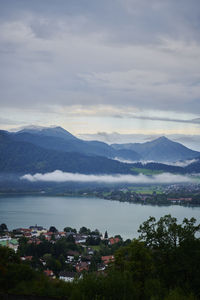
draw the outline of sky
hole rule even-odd
[[[167,135],[181,138],[187,136],[194,140],[200,137],[200,0],[103,0],[99,1],[91,0],[0,0],[0,128],[8,130],[18,127],[32,124],[44,126],[56,125],[61,126],[72,133],[87,139],[99,137],[105,141],[125,137],[154,136]]]

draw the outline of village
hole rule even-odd
[[[141,186],[118,188],[110,188],[90,192],[86,193],[82,192],[82,196],[87,196],[92,195],[101,198],[109,200],[113,200],[122,202],[137,203],[141,204],[162,205],[183,205],[199,206],[200,202],[200,184],[191,184],[185,185],[181,184],[159,185]]]
[[[69,282],[82,277],[83,273],[90,272],[104,273],[104,272],[114,260],[114,253],[121,245],[131,243],[130,239],[124,242],[121,236],[109,237],[107,231],[103,235],[97,229],[93,231],[85,227],[81,227],[79,231],[70,227],[65,227],[63,231],[58,231],[53,225],[48,230],[41,226],[35,225],[28,228],[17,228],[9,232],[6,224],[0,224],[0,246],[4,247],[8,247],[12,249],[20,256],[20,260],[34,269],[45,273],[49,277],[53,279],[56,278]]]

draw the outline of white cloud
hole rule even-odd
[[[84,174],[74,173],[63,172],[59,170],[50,173],[40,174],[42,173],[37,173],[33,175],[27,174],[20,178],[32,182],[42,181],[47,182],[49,181],[54,182],[86,182],[109,183],[119,183],[142,184],[164,183],[162,184],[177,183],[184,183],[191,182],[194,180],[187,176],[178,175],[174,175],[169,173],[165,173],[157,175],[151,176],[147,176],[140,174],[136,176],[132,175],[123,175],[119,174],[115,175],[88,175]]]

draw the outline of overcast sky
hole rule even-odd
[[[59,0],[0,0],[0,129],[7,129],[30,124],[43,125],[60,125],[74,134],[94,134],[103,132],[108,134],[114,132],[127,135],[136,134],[181,134],[196,135],[200,134],[200,0],[192,0]]]

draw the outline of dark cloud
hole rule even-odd
[[[157,117],[141,116],[127,114],[125,115],[114,115],[115,118],[127,118],[143,120],[158,121],[170,122],[181,123],[196,124],[200,124],[200,118],[192,119],[191,120],[172,118]]]

